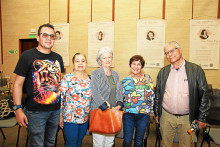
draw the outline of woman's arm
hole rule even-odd
[[[67,79],[66,76],[64,76],[61,81],[60,84],[60,94],[61,102],[60,115],[62,115],[64,111],[65,103],[66,94],[68,87],[67,83]]]
[[[102,78],[96,71],[92,73],[91,84],[92,99],[92,103],[93,107],[98,108],[101,106],[104,106],[105,104],[105,99],[101,94],[101,93],[103,89],[102,90],[103,86],[102,88],[101,85],[103,81],[101,78]]]
[[[116,105],[117,109],[119,109],[123,108],[123,95],[122,88],[118,73],[116,72],[115,76],[116,90],[116,100],[117,104]]]

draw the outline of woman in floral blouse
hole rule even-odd
[[[61,82],[60,90],[61,94],[61,99],[60,120],[60,124],[59,122],[60,127],[64,129],[64,133],[66,141],[66,147],[81,147],[82,141],[86,133],[88,125],[88,120],[91,102],[91,95],[90,78],[85,72],[87,62],[86,61],[86,56],[80,53],[76,53],[73,57],[72,62],[73,60],[73,72],[65,75],[62,79]]]

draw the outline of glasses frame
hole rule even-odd
[[[173,53],[178,49],[180,48],[174,48],[169,51],[165,52],[164,51],[164,55],[166,55],[166,56],[170,54],[168,53]]]
[[[48,39],[50,37],[51,40],[55,40],[55,34],[41,33],[39,33],[43,35],[41,36],[45,39]],[[45,37],[45,35],[46,35],[46,36]]]

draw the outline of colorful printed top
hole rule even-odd
[[[59,110],[60,108],[60,94],[59,89],[61,77],[61,73],[65,72],[64,71],[64,67],[62,57],[58,54],[52,51],[48,54],[45,54],[39,51],[38,50],[37,48],[33,48],[22,53],[21,57],[20,57],[15,69],[14,72],[15,73],[20,76],[25,77],[24,89],[27,94],[27,96],[25,100],[25,108],[30,111],[50,111]]]
[[[60,113],[62,113],[63,114],[64,122],[69,122],[79,124],[85,123],[88,119],[90,109],[91,101],[91,93],[90,78],[88,77],[87,79],[83,80],[81,80],[76,77],[75,77],[73,73],[68,73],[70,74],[67,74],[62,78],[60,86],[61,98],[61,106]]]
[[[148,75],[143,78],[139,79],[137,79],[129,77],[124,78],[122,82],[123,93],[124,99],[123,101],[125,109],[125,114],[126,112],[138,114],[139,113],[150,114],[150,113],[153,108],[153,100],[155,95],[154,95],[152,79],[151,79],[150,75]]]

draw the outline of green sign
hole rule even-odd
[[[9,54],[14,54],[14,50],[9,50]]]
[[[18,50],[15,50],[15,54],[18,54]]]
[[[36,34],[29,34],[29,38],[36,38]]]

